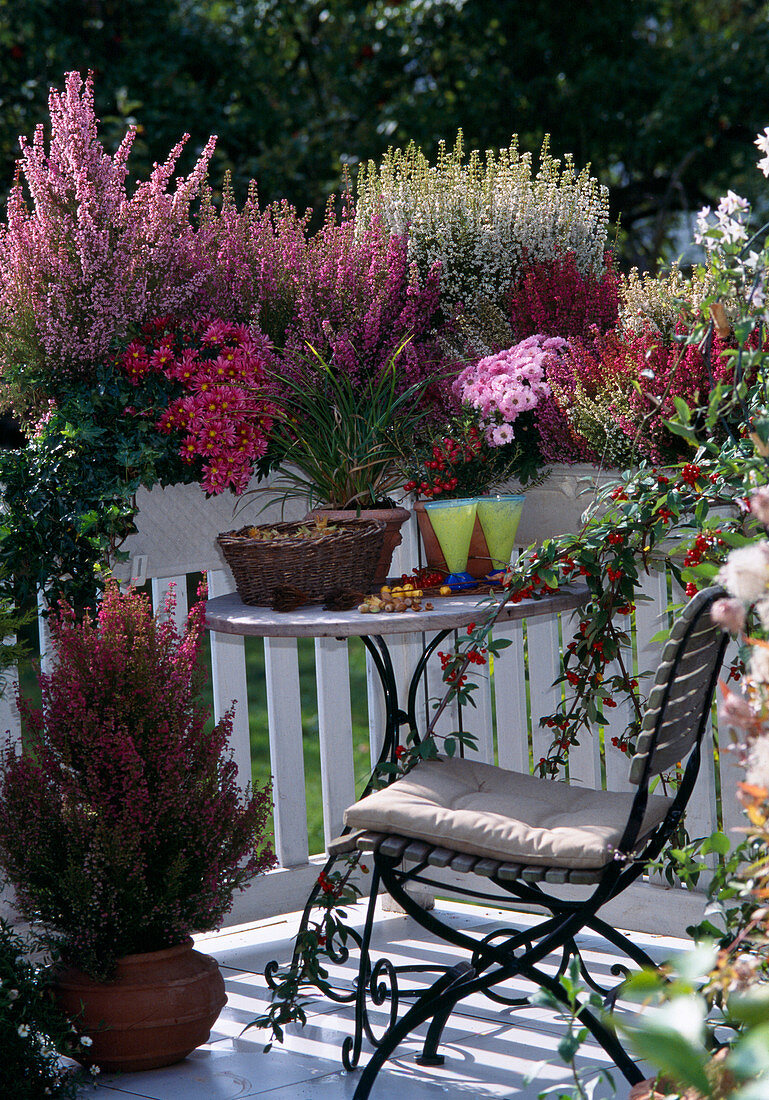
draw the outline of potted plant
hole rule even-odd
[[[481,497],[514,477],[524,484],[534,479],[544,464],[537,421],[538,409],[551,396],[545,375],[567,344],[562,339],[533,336],[493,355],[486,356],[464,368],[451,387],[462,408],[440,431],[432,431],[415,450],[413,444],[402,456],[402,467],[408,479],[404,487],[421,498],[415,508],[429,567],[446,568],[423,500]],[[480,522],[476,520],[467,571],[476,578],[484,577],[494,566]]]
[[[181,635],[173,625],[171,599],[163,616],[153,617],[147,597],[133,590],[123,595],[115,582],[109,583],[97,611],[78,620],[66,604],[49,618],[54,654],[53,671],[40,675],[42,709],[20,700],[25,724],[24,753],[7,743],[0,757],[0,861],[15,889],[18,908],[58,950],[62,963],[55,973],[56,996],[79,1030],[93,1040],[79,1059],[110,1069],[150,1068],[178,1061],[205,1040],[226,999],[216,961],[193,950],[190,932],[216,928],[232,904],[233,893],[274,861],[264,833],[270,806],[269,789],[241,792],[227,747],[232,712],[210,728],[206,710],[197,699],[201,671],[196,663],[204,624],[204,603],[196,604]]]
[[[292,369],[273,374],[275,389],[270,401],[278,408],[269,434],[271,451],[276,457],[277,473],[268,488],[273,500],[284,502],[298,497],[306,500],[312,510],[319,505],[330,520],[348,520],[354,516],[386,523],[385,539],[374,582],[380,585],[387,577],[394,549],[401,541],[400,529],[409,516],[409,510],[397,506],[391,496],[403,486],[399,457],[431,415],[428,392],[438,379],[429,377],[398,390],[397,359],[406,345],[402,345],[379,371],[358,379],[348,371],[333,369],[319,354]]]

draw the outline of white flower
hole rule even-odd
[[[769,597],[764,597],[755,604],[755,610],[763,627],[769,630]]]
[[[705,244],[712,228],[709,219],[712,211],[710,206],[704,206],[699,212],[696,217],[696,227],[694,233],[695,242],[699,244]]]
[[[91,1074],[94,1076],[98,1075],[101,1071],[100,1072],[100,1067],[97,1065],[91,1065],[90,1070]]]
[[[88,1047],[92,1046],[93,1042],[92,1038],[86,1035],[81,1036],[79,1041],[81,1046]]]
[[[17,1028],[17,1032],[20,1038],[24,1039],[28,1037],[30,1033],[30,1029],[29,1025],[25,1024],[20,1024]]]
[[[769,684],[769,646],[754,644],[751,649],[751,654],[749,662],[749,667],[751,678],[755,681],[762,684]]]
[[[756,737],[751,744],[748,751],[746,774],[747,783],[769,789],[769,735]]]
[[[766,127],[763,134],[759,134],[755,140],[754,144],[758,147],[759,151],[765,156],[757,162],[758,169],[766,176],[769,177],[769,127]]]
[[[763,541],[751,545],[732,550],[718,575],[719,580],[731,595],[741,599],[746,604],[753,604],[769,591],[769,542]]]
[[[746,199],[729,190],[726,195],[721,199],[718,209],[719,213],[730,215],[738,211],[747,211],[749,204]]]
[[[740,600],[723,598],[715,601],[711,609],[711,620],[725,630],[731,633],[737,633],[745,627],[746,614],[744,606]]]
[[[769,525],[769,486],[762,486],[751,493],[748,499],[751,514],[755,516],[762,524]]]

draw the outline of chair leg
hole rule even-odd
[[[585,927],[596,932],[621,951],[629,958],[639,966],[643,968],[658,969],[657,965],[645,951],[616,929],[597,916],[593,916],[585,921]]]
[[[456,1004],[456,1000],[452,1000],[446,1007],[435,1013],[430,1023],[421,1054],[414,1059],[417,1064],[428,1067],[442,1067],[446,1061],[444,1055],[438,1053],[443,1031]]]
[[[589,1008],[581,1006],[575,1015],[590,1032],[593,1037],[606,1052],[629,1083],[633,1086],[643,1080],[644,1076],[622,1046],[614,1033],[602,1024]],[[550,992],[569,1009],[570,1001],[560,981],[551,977],[537,967],[524,965],[521,969],[521,974]]]
[[[363,1071],[352,1100],[368,1100],[370,1092],[379,1071],[398,1046],[413,1030],[438,1013],[445,1011],[445,999],[448,998],[449,1013],[461,994],[455,995],[454,990],[457,984],[463,986],[470,977],[475,975],[468,963],[462,962],[438,978],[420,997],[415,1003],[394,1026],[390,1028],[374,1051]]]

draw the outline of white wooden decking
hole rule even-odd
[[[267,960],[289,958],[296,916],[236,928],[197,939],[198,947],[217,957],[225,976],[228,1002],[207,1044],[177,1066],[137,1074],[104,1076],[90,1095],[102,1100],[137,1097],[153,1100],[229,1100],[256,1096],[277,1100],[351,1100],[359,1074],[342,1070],[339,1054],[343,1037],[352,1033],[351,1010],[318,997],[308,1011],[308,1023],[303,1029],[291,1024],[285,1044],[264,1055],[265,1032],[242,1030],[269,1002],[262,971]],[[508,1010],[479,996],[471,999],[452,1017],[445,1034],[445,1065],[440,1069],[426,1069],[413,1063],[419,1042],[409,1040],[379,1076],[371,1100],[449,1100],[453,1098],[534,1100],[546,1086],[569,1081],[569,1073],[558,1059],[556,1048],[565,1025],[550,1011],[536,1007]],[[429,941],[408,917],[383,912],[376,923],[375,943],[397,962],[458,961],[458,951]],[[459,903],[438,901],[439,906],[451,909],[455,921],[482,934],[496,924],[494,911]],[[610,968],[616,957],[603,951],[592,937],[583,936],[580,943],[597,978],[613,986]],[[682,940],[640,934],[634,938],[656,959],[663,960],[682,947]],[[593,1044],[584,1048],[581,1065],[609,1065],[604,1051]],[[617,1097],[624,1098],[630,1088],[617,1073]],[[531,918],[515,913],[513,923],[522,925]],[[611,1095],[605,1088],[598,1087],[594,1100]]]

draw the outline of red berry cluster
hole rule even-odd
[[[721,532],[719,528],[711,533],[703,533],[699,534],[692,545],[689,549],[684,559],[684,566],[694,566],[700,564],[711,550],[715,550],[726,545],[725,540],[721,537]]]
[[[401,574],[401,584],[409,583],[418,588],[432,588],[442,586],[447,575],[447,573],[427,567],[417,568],[410,574]]]
[[[318,877],[317,881],[323,893],[328,896],[339,897],[342,889],[340,882],[335,882],[326,875],[325,871],[321,871]]]
[[[695,464],[687,463],[682,470],[680,480],[683,484],[692,488],[696,488],[697,482],[702,475],[701,467]]]
[[[444,673],[444,680],[448,683],[455,683],[459,686],[463,686],[467,679],[467,674],[458,677],[456,668],[452,669],[451,665],[458,662],[461,659],[455,654],[451,654],[439,651],[438,656],[440,660],[442,672]],[[482,663],[486,664],[484,659]]]
[[[416,492],[419,497],[432,498],[457,488],[459,481],[455,473],[457,468],[474,461],[484,462],[487,458],[482,452],[483,440],[476,426],[470,426],[465,441],[459,441],[451,437],[446,437],[432,446],[432,457],[423,461],[422,465],[424,472],[422,480],[412,479],[404,484],[404,489],[409,492]]]

